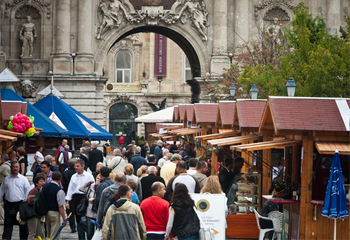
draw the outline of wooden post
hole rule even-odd
[[[313,137],[311,133],[307,133],[302,136],[303,156],[302,162],[301,185],[301,189],[300,212],[300,228],[299,239],[307,239],[307,235],[310,229],[312,222],[311,217],[312,219],[312,207],[311,203],[312,193],[312,183],[313,161]]]
[[[262,193],[263,195],[267,195],[269,194],[268,192],[271,186],[271,168],[270,170],[271,162],[271,149],[265,149],[267,150],[263,150],[263,160],[266,164],[263,163],[262,166],[262,185]],[[263,141],[270,141],[271,139],[271,135],[265,134],[263,137]],[[268,164],[269,166],[265,165]]]
[[[218,158],[215,150],[213,148],[212,155],[212,162],[211,171],[212,175],[217,175],[217,166]]]
[[[206,149],[207,146],[207,141],[206,140],[202,140],[201,143],[202,146],[205,146],[203,147],[201,147],[201,154],[202,156],[206,156],[206,150],[203,148],[205,147]]]

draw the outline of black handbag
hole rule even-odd
[[[89,201],[86,195],[81,199],[81,200],[77,206],[76,210],[76,214],[82,216],[86,214],[88,205],[89,203]]]
[[[34,207],[33,205],[29,205],[26,200],[25,202],[21,202],[19,206],[20,219],[23,221],[26,221],[32,218],[37,216],[36,211],[35,213]]]

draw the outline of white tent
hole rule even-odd
[[[148,123],[171,123],[173,118],[173,107],[168,107],[168,108],[155,112],[139,117],[135,119],[135,122]]]

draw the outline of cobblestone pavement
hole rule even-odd
[[[61,232],[61,240],[64,239],[78,239],[78,235],[76,231],[76,233],[71,233],[71,230],[68,223],[67,225]],[[19,228],[18,226],[14,226],[13,230],[12,239],[15,240],[19,240]],[[3,232],[3,225],[0,225],[0,240]]]

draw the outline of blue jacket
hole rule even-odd
[[[162,159],[162,148],[158,146],[157,146],[154,151],[155,156],[156,156],[157,162],[158,164],[158,161],[161,157]]]
[[[137,175],[137,170],[143,165],[147,165],[147,162],[145,158],[144,158],[140,155],[136,155],[131,158],[130,163],[133,165],[134,169],[134,175]]]
[[[104,178],[106,179],[101,180],[100,184],[98,186],[95,191],[95,197],[93,201],[93,205],[98,209],[99,202],[102,194],[103,190],[114,183],[115,183],[112,179],[108,178]]]

